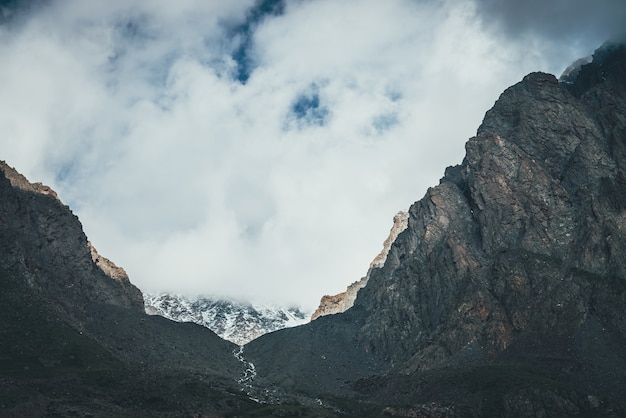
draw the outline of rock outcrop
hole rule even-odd
[[[425,196],[409,208],[408,227],[394,242],[383,266],[372,270],[367,285],[360,290],[353,307],[341,315],[320,318],[309,325],[264,336],[251,343],[247,350],[261,377],[280,385],[282,381],[307,391],[328,392],[353,391],[375,401],[413,403],[415,411],[434,401],[435,409],[453,408],[448,416],[523,416],[588,414],[618,416],[625,412],[626,382],[626,174],[626,47],[607,45],[596,52],[592,63],[581,66],[576,78],[562,84],[551,74],[533,73],[505,91],[487,113],[475,137],[466,142],[466,159],[458,166],[448,168],[439,185],[428,190]],[[288,338],[292,347],[303,341],[303,350],[295,352],[281,346]],[[353,368],[352,358],[370,366],[370,372]]]
[[[364,277],[348,286],[345,292],[334,295],[327,295],[323,296],[318,307],[311,317],[312,321],[321,316],[340,313],[344,312],[353,306],[355,299],[356,301],[358,290],[366,286],[373,269],[381,268],[385,262],[391,246],[399,234],[407,228],[408,216],[408,212],[400,211],[393,217],[393,225],[388,236],[383,244],[383,248],[370,264],[368,271]]]
[[[126,282],[129,282],[129,278],[126,272],[123,268],[118,266],[113,262],[107,258],[99,254],[95,248],[89,240],[87,244],[89,248],[92,260],[107,276],[115,280]]]

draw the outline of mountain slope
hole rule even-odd
[[[236,408],[247,407],[250,402],[240,391],[236,381],[241,372],[241,363],[232,355],[237,346],[221,339],[205,328],[194,324],[181,324],[144,314],[142,294],[130,282],[121,269],[99,255],[88,242],[78,220],[47,186],[31,183],[2,161],[0,170],[0,416],[137,416],[209,414],[214,415]]]
[[[382,402],[412,404],[414,413],[432,404],[462,416],[516,416],[593,414],[619,417],[623,412],[626,395],[626,241],[626,177],[623,170],[626,159],[626,48],[608,45],[597,51],[592,63],[582,67],[576,82],[563,87],[552,74],[533,73],[505,91],[487,114],[475,137],[468,140],[463,164],[448,168],[442,181],[409,209],[408,228],[396,238],[383,267],[373,271],[366,287],[359,291],[354,307],[343,314],[327,317],[323,325],[314,321],[307,326],[263,336],[247,346],[248,358],[258,366],[259,381],[291,386],[313,394],[351,393]],[[368,370],[346,360],[354,358],[377,367]],[[322,337],[329,345],[316,344]]]
[[[109,261],[103,258],[101,264],[98,254],[88,242],[78,219],[60,201],[50,188],[39,183],[32,184],[4,162],[0,162],[0,207],[2,223],[0,246],[0,267],[27,278],[28,284],[34,291],[47,293],[57,303],[60,309],[65,310],[80,323],[79,318],[89,304],[102,303],[126,307],[137,312],[143,311],[143,299],[140,291],[130,283],[126,274],[111,275],[113,269],[109,267],[109,274],[102,269],[101,265],[110,265]]]

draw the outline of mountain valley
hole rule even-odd
[[[403,214],[397,215],[382,258],[377,258],[351,296],[330,297],[312,322],[297,310],[264,313],[254,306],[237,307],[209,299],[195,300],[165,295],[142,295],[122,269],[99,254],[83,232],[80,221],[49,187],[29,181],[3,161],[0,170],[0,416],[174,416],[459,417],[626,416],[626,46],[607,43],[561,81],[551,74],[532,73],[502,93],[466,146],[466,156],[459,165],[447,168],[439,184],[431,188]],[[246,325],[252,315],[258,325],[234,336],[238,315]],[[214,332],[199,324],[222,323]]]

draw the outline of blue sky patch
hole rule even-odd
[[[232,53],[232,57],[237,65],[235,77],[240,83],[245,84],[256,67],[256,65],[252,56],[253,40],[254,31],[263,20],[268,16],[281,16],[284,12],[285,4],[284,0],[257,0],[255,6],[248,12],[246,20],[243,23],[232,30],[232,36],[236,36],[240,38],[239,44]]]

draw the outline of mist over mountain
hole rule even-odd
[[[192,322],[206,327],[210,329],[222,338],[240,345],[244,345],[261,335],[281,329],[301,325],[309,321],[309,316],[296,307],[291,308],[265,305],[257,305],[229,300],[223,300],[205,297],[191,298],[180,295],[158,294],[143,294],[147,313],[154,315],[159,315],[180,322]]]
[[[98,253],[83,232],[80,221],[49,187],[29,181],[6,163],[0,167],[0,416],[172,416],[487,417],[591,416],[618,417],[626,415],[626,112],[626,46],[607,43],[560,82],[551,74],[535,72],[504,91],[486,115],[475,136],[467,140],[464,161],[446,169],[442,180],[409,208],[406,226],[391,243],[383,264],[369,270],[367,284],[359,289],[352,307],[343,312],[319,317],[307,324],[268,333],[241,347],[224,340],[203,326],[147,315],[141,291],[133,285],[123,269]]]

